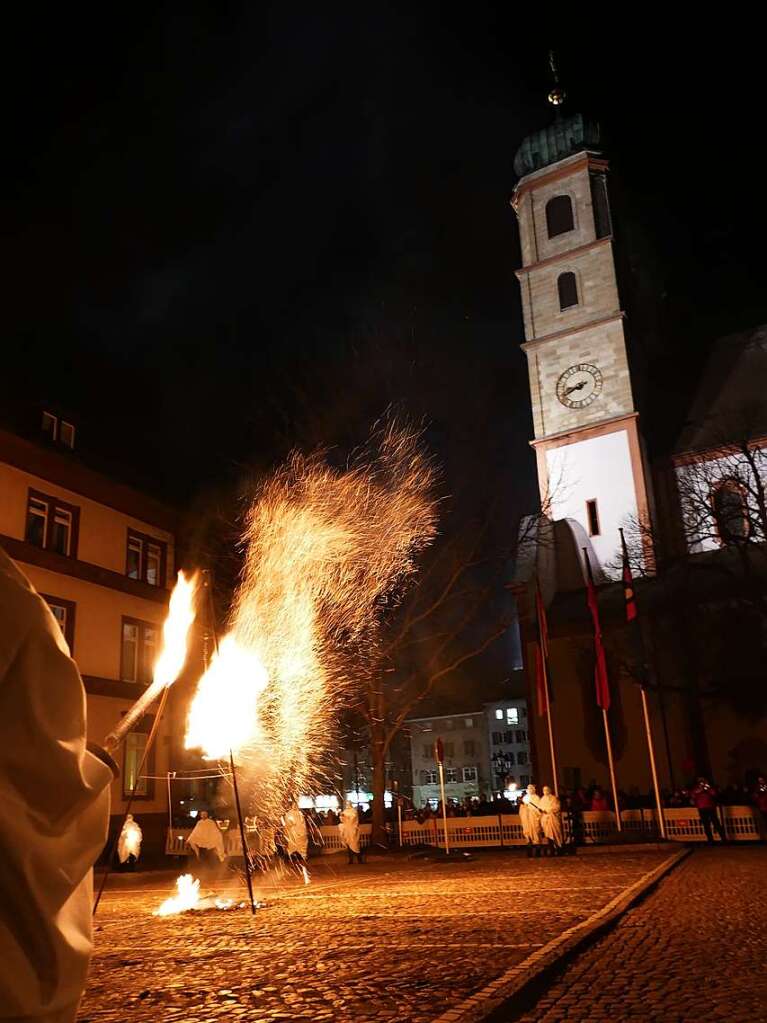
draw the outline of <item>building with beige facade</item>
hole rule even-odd
[[[172,510],[150,497],[89,468],[77,458],[75,426],[51,412],[44,412],[37,442],[0,429],[0,543],[47,602],[59,624],[82,675],[87,695],[88,738],[100,744],[145,688],[150,678],[175,573],[175,516]],[[151,713],[141,720],[116,755],[120,770],[111,792],[112,829],[117,828],[132,788],[137,782],[133,810],[144,831],[146,851],[162,848],[168,811],[167,787],[162,778],[170,768],[174,718],[172,707],[163,720],[143,778],[137,774],[152,723]]]

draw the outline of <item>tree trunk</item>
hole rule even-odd
[[[372,807],[372,823],[371,846],[386,846],[385,817],[386,759],[387,746],[384,707],[384,695],[379,683],[370,687],[370,748],[373,772],[372,783],[373,802]]]

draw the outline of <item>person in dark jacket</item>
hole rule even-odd
[[[709,783],[705,777],[699,777],[696,785],[690,795],[692,805],[697,808],[708,843],[713,844],[712,824],[723,843],[727,841],[724,831],[717,812],[717,790]]]

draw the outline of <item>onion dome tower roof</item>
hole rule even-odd
[[[532,133],[523,140],[514,158],[513,167],[515,174],[522,177],[583,150],[599,150],[601,139],[599,125],[594,121],[588,120],[580,112],[567,117],[557,116],[556,120],[548,127]]]

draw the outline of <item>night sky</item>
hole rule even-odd
[[[393,401],[430,422],[430,439],[446,467],[446,489],[459,496],[472,475],[512,493],[518,504],[534,504],[535,482],[518,287],[513,272],[519,261],[516,221],[508,202],[514,183],[512,159],[522,136],[550,122],[548,48],[556,45],[570,112],[581,109],[600,119],[625,217],[622,234],[640,290],[653,298],[653,332],[638,345],[648,359],[647,420],[651,443],[660,451],[679,427],[706,352],[714,337],[767,319],[760,250],[764,235],[762,91],[756,48],[714,26],[698,25],[695,39],[615,26],[612,38],[526,28],[512,5],[358,5],[344,13],[327,4],[299,14],[288,5],[222,4],[113,11],[67,7],[52,15],[33,10],[6,35],[5,266],[4,326],[13,401],[47,401],[70,411],[80,425],[79,444],[176,502],[280,456],[293,444],[350,444],[363,439],[368,421]]]

